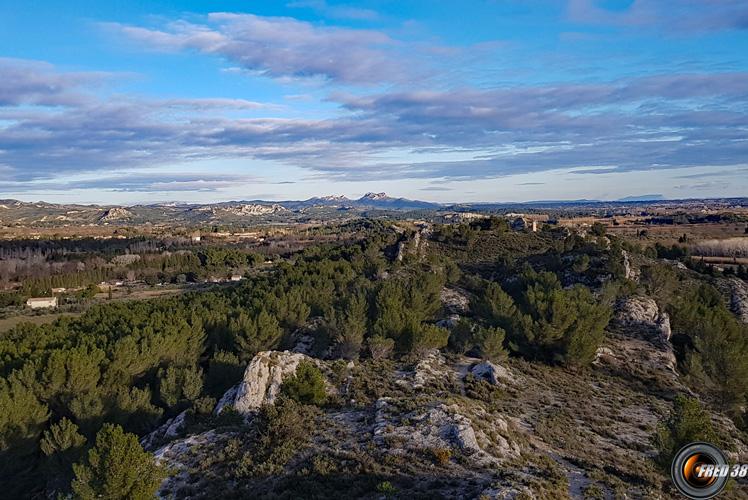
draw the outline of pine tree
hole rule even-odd
[[[338,343],[338,346],[341,357],[345,359],[357,359],[362,347],[367,327],[367,314],[368,304],[363,294],[356,294],[349,297],[340,307],[333,310],[332,318],[329,321],[335,339]]]
[[[696,441],[717,443],[717,436],[713,428],[710,416],[697,399],[682,395],[677,395],[674,401],[674,406],[667,421],[659,425],[654,439],[654,443],[659,452],[657,459],[659,463],[665,467],[669,467],[674,456],[683,446]]]
[[[49,491],[60,491],[68,488],[73,477],[72,465],[81,458],[86,440],[78,431],[78,426],[65,417],[58,422],[51,425],[49,429],[44,432],[40,445],[41,450],[47,458],[44,464],[46,475],[50,478],[47,487]]]
[[[157,465],[152,455],[144,451],[140,445],[136,436],[124,432],[120,426],[106,423],[96,436],[96,445],[89,450],[86,458],[73,466],[75,477],[71,485],[72,490],[76,497],[86,500],[99,498],[116,499],[152,499],[166,475],[164,469]]]
[[[497,362],[505,360],[507,356],[507,352],[504,348],[504,343],[506,332],[499,327],[491,327],[487,328],[481,328],[477,335],[477,341],[481,357],[487,361]]]

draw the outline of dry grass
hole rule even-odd
[[[53,322],[57,319],[64,316],[74,317],[80,315],[80,313],[51,313],[53,314],[32,315],[34,316],[21,315],[13,316],[8,318],[0,319],[0,333],[7,331],[22,323],[31,323],[37,325],[48,324]]]

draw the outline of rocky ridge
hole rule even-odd
[[[591,370],[578,372],[512,358],[500,363],[433,351],[414,361],[321,361],[300,353],[271,351],[258,353],[248,366],[240,383],[225,394],[216,410],[232,405],[246,420],[249,431],[238,432],[235,427],[199,428],[180,439],[185,430],[176,416],[156,432],[158,440],[170,440],[155,453],[158,460],[176,471],[160,490],[163,498],[201,498],[209,496],[211,477],[220,477],[215,461],[238,440],[250,439],[254,413],[264,404],[274,404],[283,383],[305,359],[315,363],[324,372],[331,399],[318,415],[309,444],[300,447],[277,481],[301,482],[318,466],[321,455],[343,469],[362,470],[399,489],[398,497],[411,495],[408,491],[424,491],[450,498],[583,498],[598,490],[604,498],[671,498],[665,476],[654,467],[652,437],[658,424],[668,414],[674,394],[688,392],[673,369],[675,360],[670,343],[669,318],[650,297],[633,297],[619,302],[606,339]],[[718,417],[715,421],[721,435],[740,436],[730,420]],[[223,488],[242,488],[244,482],[262,481],[265,489],[270,479],[248,478],[237,483],[220,482]],[[745,453],[746,445],[737,437],[729,445],[736,457]],[[309,485],[328,481],[312,473]]]

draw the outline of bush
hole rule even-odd
[[[675,454],[684,446],[695,441],[702,441],[716,443],[717,437],[713,428],[710,416],[697,399],[682,395],[678,395],[675,399],[673,409],[667,421],[658,426],[654,440],[658,452],[657,461],[664,467],[669,467]]]
[[[135,435],[126,433],[118,426],[106,423],[96,436],[96,444],[88,453],[87,457],[83,462],[74,465],[75,478],[70,486],[77,498],[86,499],[104,498],[111,499],[138,499],[153,498],[166,474],[164,470],[156,464],[153,456],[142,449]]]
[[[371,357],[376,360],[386,359],[390,357],[394,349],[395,340],[379,335],[374,335],[368,339],[368,347]]]
[[[398,492],[395,487],[390,481],[384,481],[377,484],[376,488],[377,492],[382,493],[386,495],[393,495]]]
[[[641,267],[641,282],[645,287],[648,295],[653,296],[662,310],[669,305],[678,283],[677,275],[672,266],[665,264],[654,264]]]
[[[506,333],[501,327],[494,327],[492,328],[481,328],[477,335],[477,343],[481,357],[486,360],[496,362],[504,360],[507,356],[507,352],[504,348],[503,344],[505,339]]]
[[[430,452],[435,463],[441,466],[445,466],[449,464],[451,459],[452,454],[450,448],[431,448]]]
[[[449,330],[430,324],[421,324],[411,321],[406,329],[405,336],[408,340],[409,352],[419,356],[432,349],[439,349],[447,345],[449,336]]]
[[[604,335],[604,330],[610,320],[610,308],[596,301],[589,289],[581,285],[577,285],[569,289],[563,289],[557,277],[552,272],[536,273],[531,270],[526,270],[523,276],[525,288],[521,295],[520,309],[523,314],[521,321],[523,326],[519,333],[514,336],[521,352],[532,357],[558,362],[572,366],[584,366],[592,361]]]
[[[310,441],[315,422],[315,412],[313,407],[302,405],[283,395],[272,405],[264,405],[255,419],[257,436],[254,445],[253,453],[245,455],[237,471],[238,476],[245,476],[250,475],[261,476],[279,473],[292,457]]]
[[[78,431],[78,426],[65,417],[57,423],[52,424],[48,430],[44,431],[43,437],[40,443],[40,447],[46,458],[45,466],[52,480],[50,486],[53,490],[62,491],[68,488],[72,479],[72,465],[81,458],[86,440]]]
[[[605,236],[606,232],[606,226],[600,222],[596,222],[592,224],[590,232],[594,235],[600,237]]]
[[[719,292],[708,285],[703,285],[697,289],[692,290],[678,301],[672,311],[672,326],[675,334],[674,338],[682,368],[699,389],[714,395],[716,402],[724,409],[739,414],[740,408],[746,400],[746,393],[748,386],[748,329],[727,308]]]
[[[284,382],[281,389],[282,393],[291,399],[299,403],[321,406],[325,403],[327,397],[326,395],[324,377],[321,371],[312,363],[307,361],[302,361],[298,366],[295,374]]]
[[[449,333],[448,344],[453,351],[458,353],[463,354],[471,350],[474,346],[474,325],[469,321],[462,317],[457,324],[453,326]]]

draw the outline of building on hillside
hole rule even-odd
[[[61,288],[52,288],[52,293],[55,294],[61,294],[65,293],[67,289],[63,287],[59,287]]]
[[[235,274],[236,275],[232,275],[230,279],[233,282],[237,282],[242,280],[244,276]]]
[[[34,309],[57,308],[58,304],[58,297],[42,297],[40,298],[29,298],[26,303],[29,308]]]

